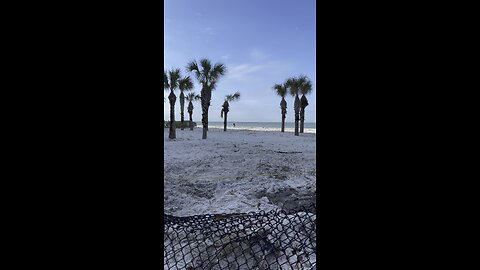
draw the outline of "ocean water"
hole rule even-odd
[[[227,128],[234,130],[248,130],[271,131],[276,131],[281,132],[281,122],[230,122],[229,120]],[[316,122],[304,122],[304,133],[316,133]],[[294,122],[285,122],[285,132],[294,132],[295,124]],[[224,122],[213,122],[209,121],[209,128],[219,128],[223,129],[224,125]],[[201,123],[200,122],[200,126],[196,125],[201,128]],[[233,127],[233,123],[235,123],[235,127]]]

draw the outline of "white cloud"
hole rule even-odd
[[[228,69],[227,78],[244,81],[250,79],[248,78],[254,74],[254,72],[255,72],[260,70],[265,67],[262,65],[242,64],[240,65],[232,66],[232,67]]]
[[[265,79],[266,76],[271,75],[275,75],[279,73],[283,72],[289,69],[290,65],[286,63],[278,61],[272,61],[259,64],[254,64],[250,63],[232,66],[228,68],[228,72],[225,78],[240,81],[253,81]]]
[[[253,61],[257,61],[264,60],[268,58],[268,55],[260,50],[255,49],[250,52],[250,56]]]

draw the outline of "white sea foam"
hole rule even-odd
[[[233,122],[229,122],[227,128],[229,130],[239,130],[262,131],[266,131],[281,132],[281,123],[269,122],[237,122],[234,128]],[[316,123],[305,123],[304,133],[316,133]],[[224,125],[222,122],[209,122],[209,128],[218,128],[223,129]],[[285,132],[289,132],[294,133],[294,123],[287,122],[285,126]]]

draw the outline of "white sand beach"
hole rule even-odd
[[[164,207],[166,215],[185,216],[224,213],[243,213],[262,210],[267,211],[280,208],[287,209],[293,209],[303,205],[308,205],[315,202],[316,188],[316,133],[306,133],[295,136],[290,132],[230,130],[225,132],[221,129],[209,128],[208,139],[202,140],[202,127],[197,127],[193,131],[176,129],[176,139],[172,140],[168,139],[168,128],[164,129]]]

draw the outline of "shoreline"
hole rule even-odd
[[[277,133],[282,134],[282,133],[286,134],[287,133],[294,133],[294,130],[292,130],[285,128],[285,132],[281,132],[281,130],[280,129],[276,130],[262,129],[253,129],[234,127],[227,127],[227,131],[224,133],[227,133],[231,131],[235,132],[239,131],[252,132],[266,132]],[[209,126],[209,128],[208,132],[213,131],[211,130],[219,131],[223,131],[223,127]],[[308,134],[312,134],[316,135],[316,129],[314,133],[310,130],[304,129],[304,133],[300,133],[300,137],[303,135]],[[197,130],[201,130],[204,128],[198,126],[196,127],[195,127],[193,131]],[[182,130],[180,128],[176,128],[176,132],[177,132]],[[184,131],[190,131],[190,129],[185,127]],[[169,128],[164,128],[168,133]]]

